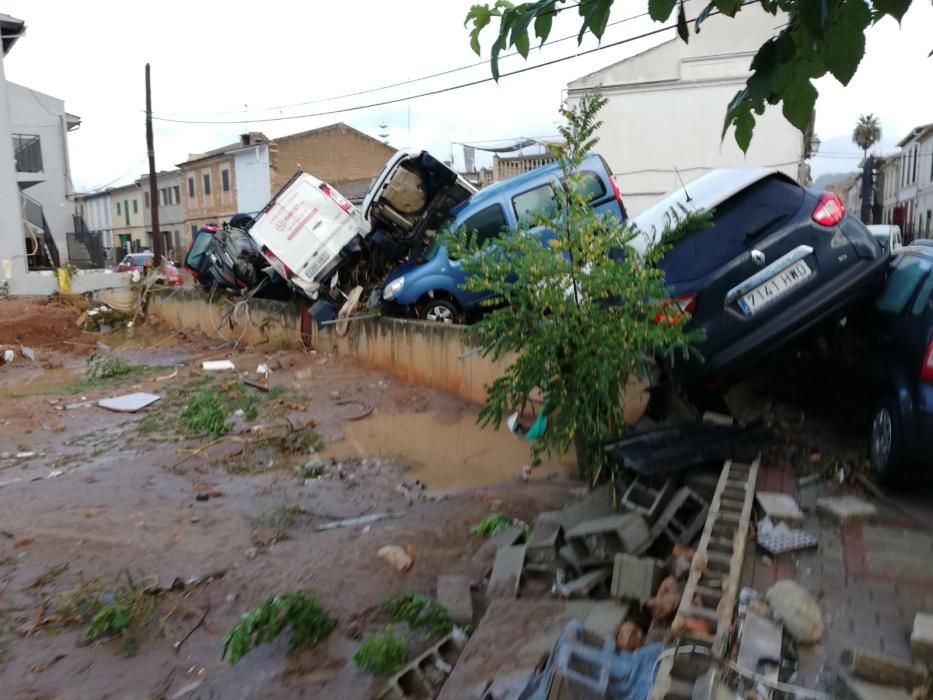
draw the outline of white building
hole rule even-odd
[[[100,232],[105,247],[111,250],[114,246],[112,212],[112,205],[110,193],[110,188],[102,191],[76,195],[75,211],[78,216],[82,217],[89,231]]]
[[[236,207],[238,212],[254,215],[260,211],[272,198],[271,185],[271,178],[268,141],[244,146],[233,151],[236,188]]]
[[[727,106],[748,78],[750,63],[759,47],[786,21],[786,17],[775,17],[754,7],[739,12],[735,19],[713,15],[702,24],[700,34],[690,36],[689,45],[676,38],[569,83],[568,102],[575,103],[585,94],[599,87],[608,101],[599,117],[603,123],[597,148],[613,169],[630,216],[638,213],[680,184],[677,172],[686,184],[713,168],[746,165],[774,166],[796,180],[809,180],[808,169],[804,162],[806,137],[786,121],[778,108],[769,108],[758,120],[747,156],[737,147],[731,129],[720,139]]]
[[[901,149],[898,166],[899,170],[897,197],[899,213],[895,223],[899,223],[904,234],[905,241],[917,238],[930,238],[933,234],[933,123],[916,127],[897,144]]]

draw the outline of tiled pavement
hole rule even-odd
[[[815,514],[815,498],[832,494],[824,483],[800,492],[792,469],[766,466],[759,475],[758,489],[789,493],[798,498],[807,515],[803,528],[819,538],[819,548],[779,556],[772,561],[750,548],[745,580],[762,594],[777,580],[793,578],[818,599],[823,613],[824,635],[820,645],[800,650],[800,666],[795,683],[813,689],[831,690],[840,654],[845,647],[856,646],[906,660],[910,658],[909,637],[915,613],[933,610],[933,530],[924,531],[904,524],[902,514],[877,502],[879,517],[875,523],[841,526]]]

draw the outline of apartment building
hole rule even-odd
[[[138,181],[143,200],[143,222],[146,234],[147,246],[151,248],[154,244],[154,237],[151,213],[151,205],[154,198],[158,208],[159,224],[162,240],[162,252],[171,260],[180,262],[187,248],[188,237],[186,233],[186,227],[182,191],[182,173],[178,170],[156,172],[156,191],[154,197],[151,193],[148,173],[142,175]]]

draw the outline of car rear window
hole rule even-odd
[[[209,245],[212,237],[212,233],[205,231],[200,231],[196,237],[186,257],[186,264],[193,268],[197,268],[200,264],[201,260]]]
[[[751,242],[762,237],[795,214],[799,210],[804,198],[804,189],[782,177],[773,176],[760,181],[745,189],[724,202],[714,210],[714,227],[695,232],[678,243],[668,252],[660,266],[665,272],[668,283],[692,280],[703,276],[751,249]],[[689,193],[689,182],[686,186]]]
[[[881,311],[894,314],[899,314],[903,312],[909,300],[921,282],[933,267],[933,263],[917,256],[905,255],[895,261],[884,288],[875,303],[875,307]]]
[[[606,195],[607,191],[602,179],[595,173],[591,171],[580,171],[578,180],[580,187],[580,191],[587,202],[591,202]]]
[[[532,225],[535,214],[551,215],[556,211],[557,203],[553,187],[550,182],[515,196],[512,200],[519,225]]]
[[[132,259],[135,265],[142,266],[149,262],[153,256],[150,254],[142,254],[138,255],[133,255]]]

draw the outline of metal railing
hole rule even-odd
[[[70,232],[66,234],[69,262],[77,268],[82,269],[102,269],[107,267],[107,258],[103,243],[103,236],[101,231],[85,231],[81,232]]]
[[[43,166],[40,136],[27,134],[12,134],[14,150],[14,159],[17,172],[24,173],[38,173],[43,172]]]
[[[41,204],[23,192],[20,192],[21,204],[24,226],[24,234],[26,238],[27,264],[29,270],[39,270],[59,267],[61,262],[58,249],[43,211]]]

